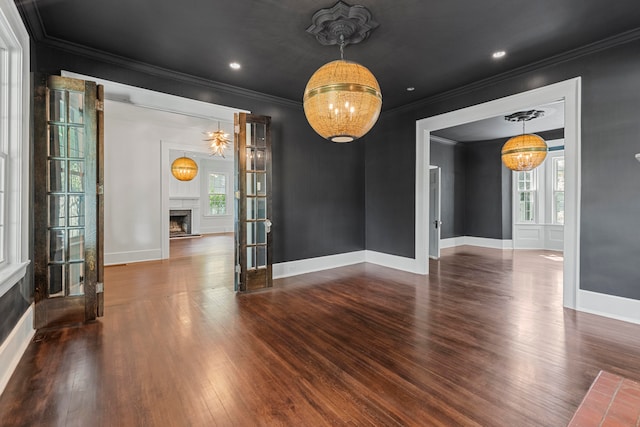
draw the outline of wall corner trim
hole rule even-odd
[[[12,331],[0,347],[0,395],[1,395],[9,381],[22,356],[26,350],[34,335],[33,323],[34,305],[31,304]]]
[[[319,271],[346,266],[355,264],[365,262],[365,251],[355,251],[346,253],[317,257],[298,260],[273,264],[273,278],[276,279],[299,275]]]
[[[411,273],[419,274],[416,269],[416,259],[404,257],[368,250],[367,249],[365,252],[365,258],[366,262]]]
[[[273,278],[277,279],[330,269],[366,262],[411,273],[420,274],[416,268],[416,260],[414,259],[367,250],[359,251],[292,261],[273,264]]]
[[[640,300],[633,299],[610,295],[580,289],[577,296],[577,310],[597,315],[632,323],[640,324]]]

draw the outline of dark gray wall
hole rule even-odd
[[[464,236],[465,211],[464,207],[465,199],[465,179],[464,156],[464,148],[463,144],[447,144],[431,141],[430,150],[430,161],[431,165],[439,166],[441,170],[441,219],[442,223],[441,232],[442,239]]]
[[[483,238],[500,239],[511,238],[505,236],[503,226],[508,221],[509,236],[511,233],[511,217],[503,218],[504,207],[507,203],[510,209],[510,196],[503,197],[503,169],[506,170],[501,161],[501,148],[506,139],[499,140],[468,142],[464,142],[465,162],[465,220],[464,235]]]
[[[416,120],[455,110],[576,77],[582,76],[582,147],[580,247],[580,282],[583,289],[640,300],[640,269],[637,262],[640,257],[640,229],[637,225],[640,212],[640,167],[633,154],[640,151],[640,39],[617,46],[572,58],[504,79],[443,95],[424,102],[384,113],[366,140],[366,239],[367,249],[408,257],[414,257],[415,126]],[[384,186],[381,170],[369,168],[370,164],[380,165],[384,159],[389,166],[384,172],[392,174],[398,185]],[[384,206],[389,197],[396,201],[393,212],[386,210]],[[387,161],[389,146],[393,146],[394,162]]]
[[[2,344],[17,324],[21,317],[27,310],[32,301],[32,295],[33,293],[29,274],[23,279],[16,284],[3,295],[0,298],[0,313],[3,313],[0,317],[0,346]]]
[[[255,114],[271,116],[273,149],[273,209],[274,263],[334,254],[364,249],[364,150],[362,142],[338,145],[325,141],[312,130],[305,119],[302,104],[231,87],[222,87],[215,83],[184,76],[176,76],[164,71],[127,63],[116,64],[106,60],[100,61],[43,45],[36,45],[32,67],[41,72],[56,74],[62,69],[139,87],[202,101],[249,110]]]

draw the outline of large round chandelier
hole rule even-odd
[[[183,156],[174,160],[171,166],[171,172],[175,178],[181,181],[190,181],[195,178],[198,172],[198,167],[196,162],[192,159],[185,156]]]
[[[540,136],[533,134],[525,134],[524,122],[541,116],[545,113],[541,110],[531,110],[518,112],[505,116],[505,120],[512,121],[522,121],[523,127],[522,134],[510,138],[503,146],[501,151],[502,161],[506,167],[514,171],[529,171],[539,166],[545,159],[547,155],[548,149],[546,142]]]
[[[316,132],[323,137],[333,142],[350,142],[361,137],[371,129],[378,119],[382,103],[382,95],[377,81],[373,74],[365,67],[357,63],[341,59],[325,64],[313,74],[306,87],[303,100],[305,114],[309,123]]]
[[[364,66],[344,59],[344,46],[357,43],[367,38],[370,31],[379,25],[372,20],[370,12],[362,6],[350,6],[340,1],[330,9],[322,9],[316,12],[312,19],[313,24],[306,31],[313,34],[322,45],[340,45],[341,59],[330,62],[322,66],[312,75],[305,88],[303,99],[304,112],[310,125],[319,135],[333,142],[344,143],[353,141],[365,135],[375,124],[380,114],[382,99],[380,87],[374,75]]]

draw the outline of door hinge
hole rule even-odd
[[[96,99],[95,106],[96,111],[100,111],[103,112],[104,110],[104,102],[105,101]]]
[[[103,184],[97,184],[96,191],[97,194],[99,195],[103,195],[104,193],[104,188]]]
[[[97,282],[96,285],[96,293],[103,293],[104,291],[104,283],[102,282]]]
[[[239,125],[235,125],[235,128],[234,129],[236,134],[239,134],[240,132],[240,127]]]
[[[241,267],[239,264],[235,266],[235,272],[239,274],[241,273]]]

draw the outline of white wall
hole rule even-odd
[[[162,202],[161,173],[169,174],[168,165],[165,171],[161,169],[161,141],[170,141],[172,146],[183,145],[186,151],[194,152],[199,150],[205,153],[207,148],[203,132],[216,129],[218,123],[211,120],[186,116],[107,100],[105,104],[105,245],[105,265],[113,264],[162,259]]]

